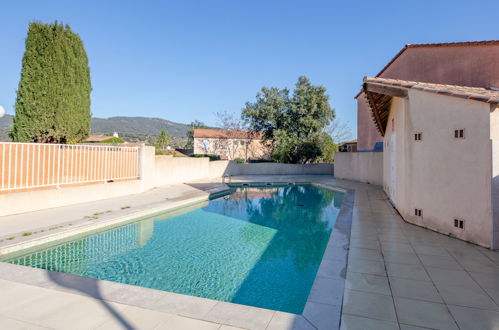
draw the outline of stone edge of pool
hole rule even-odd
[[[355,190],[333,185],[311,182],[309,183],[333,190],[339,190],[345,193],[341,207],[304,309],[303,313],[299,315],[272,310],[180,294],[91,278],[0,262],[0,279],[6,280],[94,297],[95,298],[178,315],[250,329],[279,328],[279,324],[285,324],[291,320],[294,328],[304,329],[339,328],[346,274]],[[93,231],[108,229],[134,221],[138,218],[184,207],[208,200],[210,196],[219,194],[229,189],[225,188],[209,192],[206,196],[188,199],[167,207],[138,212],[107,221],[96,227],[94,225],[48,236],[66,235],[44,241],[40,239],[23,242],[0,249],[0,256],[5,253],[5,249],[10,248],[9,254],[36,246]],[[13,246],[23,246],[15,250]]]

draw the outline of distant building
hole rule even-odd
[[[246,160],[271,159],[269,142],[264,140],[264,136],[263,132],[246,131],[238,130],[206,129],[194,129],[194,154],[213,154],[218,155],[223,159],[227,159],[232,160],[238,158]]]
[[[96,135],[92,135],[87,138],[84,142],[87,142],[98,143],[104,140],[106,140],[112,138],[112,136],[108,136],[100,134]]]
[[[400,79],[401,80],[440,84],[487,88],[499,88],[499,40],[494,41],[485,41],[427,44],[408,44],[377,74],[376,78]],[[360,91],[355,98],[358,104],[357,127],[358,131],[357,135],[359,151],[373,151],[377,142],[383,142],[383,137],[377,129],[364,92]]]

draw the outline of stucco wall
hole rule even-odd
[[[351,180],[378,185],[382,185],[383,181],[383,152],[342,152],[335,154],[335,167],[334,172],[336,178]]]
[[[384,141],[384,188],[405,220],[428,228],[488,247],[492,245],[491,198],[491,179],[492,167],[490,135],[490,108],[488,104],[418,91],[410,90],[408,99],[394,98],[392,104]],[[465,139],[454,139],[454,129],[465,129]],[[454,228],[454,219],[465,219],[465,229]],[[422,141],[414,141],[414,133],[422,133]],[[414,215],[415,208],[422,210],[422,217]],[[395,173],[393,173],[392,157],[396,157]],[[394,140],[396,144],[395,155],[391,154]],[[395,174],[395,187],[391,181]],[[391,129],[393,121],[395,128]],[[396,138],[392,139],[394,132]]]
[[[230,169],[234,164],[235,163],[227,160],[220,160],[218,161],[213,161],[209,162],[209,178],[220,178],[225,175],[230,173]]]
[[[486,46],[459,46],[427,47],[408,48],[405,52],[382,73],[380,77],[415,81],[478,87],[499,87],[499,45],[488,45]]]
[[[203,157],[204,158],[182,157],[156,157],[155,162],[155,178],[154,185],[159,186],[198,180],[209,177],[210,165],[209,158]]]
[[[16,192],[0,194],[0,216],[9,215],[69,205],[94,201],[103,199],[123,196],[142,192],[143,186],[141,180],[135,180],[131,181],[125,181],[103,184],[103,183],[80,186],[75,186],[56,189],[39,190],[23,192]]]
[[[408,48],[383,72],[378,77],[415,81],[478,87],[494,87],[499,88],[499,45],[489,45],[487,46],[453,46]],[[372,121],[363,94],[357,98],[358,106],[358,150],[371,149],[374,143],[383,140]]]
[[[492,233],[492,243],[494,249],[499,249],[499,140],[491,140],[492,160],[492,168],[491,191],[492,215],[492,224],[493,228]]]
[[[271,163],[250,163],[248,164],[234,164],[230,169],[230,174],[233,175],[306,175],[334,175],[334,164],[293,164]]]

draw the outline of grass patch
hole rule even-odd
[[[5,239],[7,240],[12,240],[16,237],[9,237],[7,238]]]
[[[132,207],[130,206],[125,206],[121,207],[122,210],[127,209]]]
[[[34,233],[28,232],[26,232],[21,235],[23,236],[29,236],[33,234]]]

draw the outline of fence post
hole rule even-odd
[[[61,146],[59,143],[58,148],[58,154],[57,159],[58,157],[57,174],[57,181],[56,188],[59,189],[60,189],[60,176],[61,168],[60,170],[61,156]]]
[[[137,172],[137,177],[139,180],[142,179],[143,175],[142,170],[143,172],[143,163],[142,165],[144,154],[144,146],[140,146],[142,147],[137,147],[137,168],[138,174]]]
[[[104,183],[107,183],[107,178],[106,180],[107,173],[108,157],[108,147],[104,147],[105,154],[104,158],[105,156],[104,163],[104,173],[103,177],[104,179]]]

